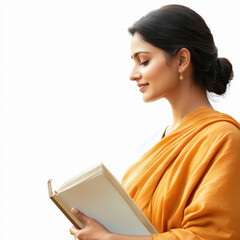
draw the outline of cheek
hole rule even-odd
[[[164,62],[160,64],[156,64],[156,65],[151,67],[148,72],[147,75],[148,79],[149,77],[149,82],[155,85],[163,86],[172,85],[175,81],[176,83],[176,75],[175,71]]]

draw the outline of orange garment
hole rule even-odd
[[[228,115],[220,113],[212,109],[206,107],[202,107],[189,114],[180,121],[178,127],[146,153],[142,157],[137,163],[130,167],[123,179],[123,185],[136,203],[158,231],[159,234],[153,234],[153,240],[224,240],[222,239],[240,240],[240,124]]]

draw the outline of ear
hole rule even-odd
[[[182,73],[190,66],[191,60],[191,55],[190,51],[186,48],[181,48],[178,53],[178,70],[181,74]]]

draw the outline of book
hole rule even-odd
[[[77,208],[86,215],[97,220],[112,233],[131,235],[151,235],[158,232],[154,227],[118,181],[104,165],[101,163],[96,165],[66,182],[57,190],[53,191],[52,187],[51,180],[48,181],[48,188],[49,196],[56,205],[71,222],[76,228],[82,229],[85,225],[75,217],[71,211],[72,208]]]

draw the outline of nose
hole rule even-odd
[[[134,68],[130,74],[129,79],[133,81],[137,81],[137,80],[141,79],[142,76],[140,72],[135,69]]]

